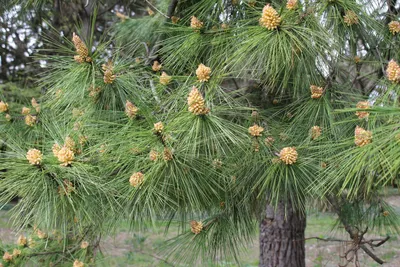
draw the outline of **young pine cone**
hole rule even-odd
[[[161,70],[162,66],[163,65],[158,62],[158,61],[154,61],[152,66],[152,70],[156,72]]]
[[[153,132],[156,134],[162,133],[164,129],[164,126],[162,122],[161,121],[156,123],[155,123],[153,128]]]
[[[297,161],[298,155],[298,154],[295,147],[284,147],[280,152],[279,156],[281,161],[288,165],[292,165],[293,164]]]
[[[370,131],[368,131],[358,126],[357,126],[355,130],[355,137],[354,141],[357,146],[362,147],[372,142],[372,132]]]
[[[295,0],[288,0],[286,6],[287,9],[291,10],[296,9],[297,5],[297,2],[299,1]]]
[[[319,87],[315,85],[311,85],[310,88],[311,94],[311,98],[315,99],[319,99],[322,96],[323,92],[323,88],[321,87]]]
[[[192,233],[196,234],[196,235],[200,233],[203,229],[203,223],[200,221],[194,221],[194,220],[190,222],[191,229]]]
[[[30,110],[31,112],[30,108],[24,107],[23,106],[21,113],[22,115],[26,115],[30,114]]]
[[[317,126],[313,126],[311,129],[311,136],[312,140],[314,140],[318,138],[321,134],[321,127]]]
[[[277,28],[280,24],[281,22],[281,18],[273,7],[268,4],[263,8],[261,19],[260,17],[259,22],[259,24],[264,27],[265,27],[269,30],[273,30]]]
[[[254,124],[254,125],[248,128],[248,131],[251,136],[256,137],[262,136],[262,132],[264,131],[264,128],[260,126],[259,126],[256,124]]]
[[[35,98],[33,98],[31,99],[31,103],[33,107],[34,109],[35,107],[36,112],[39,113],[40,111],[40,106],[37,102]]]
[[[191,19],[190,27],[193,29],[197,30],[201,30],[199,29],[203,28],[203,22],[202,22],[194,16],[192,16]]]
[[[388,64],[388,66],[386,70],[386,74],[389,81],[396,82],[397,84],[400,80],[400,67],[397,63],[397,62],[392,59]]]
[[[21,235],[18,237],[17,244],[18,246],[23,247],[27,245],[27,238],[25,236]]]
[[[400,22],[398,21],[392,21],[388,24],[389,30],[393,35],[394,35],[400,32]]]
[[[102,70],[103,68],[104,74],[103,79],[104,83],[108,84],[112,84],[116,78],[116,76],[117,75],[113,74],[113,64],[111,60],[110,59],[107,63],[102,65]]]
[[[53,143],[52,150],[53,154],[56,158],[58,154],[58,153],[61,149],[60,145],[56,143],[54,145]]]
[[[172,150],[166,147],[164,148],[163,157],[165,161],[169,161],[173,159],[173,154]]]
[[[37,118],[36,116],[33,116],[29,114],[25,116],[25,124],[31,127],[32,127],[36,124]]]
[[[73,267],[84,267],[85,265],[85,264],[77,259],[76,259],[73,264]]]
[[[69,165],[73,162],[74,158],[74,153],[71,149],[66,146],[63,146],[57,153],[57,157],[59,161],[61,166],[67,166]]]
[[[139,110],[139,108],[137,108],[134,104],[127,100],[125,106],[125,113],[130,119],[134,119],[136,116]]]
[[[358,18],[355,12],[351,10],[349,10],[345,12],[344,21],[346,25],[347,23],[347,26],[350,26],[354,24],[358,24],[359,22]]]
[[[205,102],[203,97],[199,91],[194,85],[187,99],[188,103],[188,111],[196,115],[204,115],[208,114],[210,110],[205,106]]]
[[[40,150],[36,149],[31,149],[27,151],[26,157],[28,161],[31,165],[40,165],[42,161],[43,157],[43,155]]]
[[[149,154],[149,157],[151,161],[156,161],[158,159],[159,155],[157,151],[153,150],[151,150]]]
[[[143,183],[144,179],[144,174],[140,172],[135,172],[137,173],[133,173],[130,178],[129,181],[131,185],[131,186],[135,187],[135,188],[139,186]]]
[[[9,108],[9,105],[6,103],[2,101],[0,101],[0,113],[5,112],[7,112]]]
[[[80,38],[79,36],[74,33],[73,32],[73,36],[72,40],[74,44],[76,51],[78,55],[74,56],[75,61],[76,61],[79,63],[87,62],[91,62],[91,58],[89,57],[88,56],[88,49],[84,43]]]
[[[58,193],[61,195],[69,195],[76,190],[72,182],[67,179],[64,179],[63,184],[63,186],[59,186],[58,189]]]
[[[369,109],[370,105],[368,101],[361,101],[357,103],[356,108],[361,109]],[[356,111],[355,115],[360,119],[367,118],[369,117],[369,112],[365,111]]]
[[[197,77],[200,82],[206,82],[210,79],[211,69],[203,64],[200,64],[197,69],[196,72]]]
[[[168,85],[170,82],[172,78],[165,72],[162,72],[161,77],[160,75],[159,82],[163,85]]]

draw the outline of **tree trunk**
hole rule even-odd
[[[266,215],[262,220],[260,224],[260,267],[305,267],[305,235],[306,219],[305,214],[302,213],[293,209],[292,203],[279,203],[276,209],[267,203],[266,210]]]

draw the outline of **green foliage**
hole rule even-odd
[[[183,17],[175,24],[160,14],[151,17],[125,18],[110,30],[110,38],[82,40],[88,51],[83,63],[73,57],[83,53],[65,36],[49,50],[43,50],[38,59],[46,62],[38,82],[44,93],[40,100],[40,111],[31,106],[31,115],[37,119],[32,125],[26,125],[27,114],[20,115],[16,107],[27,100],[17,100],[10,89],[1,95],[1,100],[10,103],[11,122],[2,115],[0,132],[3,143],[0,165],[0,203],[6,203],[16,198],[22,198],[12,210],[14,225],[21,231],[34,224],[47,232],[58,230],[65,245],[61,254],[67,254],[70,236],[90,239],[90,250],[96,250],[94,240],[114,231],[119,218],[130,218],[133,229],[143,229],[160,219],[180,223],[179,235],[165,243],[165,254],[178,261],[214,260],[218,257],[235,257],[251,239],[266,205],[290,204],[304,215],[309,199],[329,200],[335,207],[341,224],[362,231],[375,228],[381,231],[394,232],[398,230],[397,214],[382,198],[381,190],[397,178],[399,168],[398,127],[398,83],[390,84],[381,71],[387,64],[382,58],[398,57],[388,46],[392,45],[380,17],[355,1],[302,1],[296,10],[288,10],[284,4],[272,3],[283,22],[273,31],[259,25],[263,6],[244,1],[235,4],[224,1],[203,0],[179,4],[175,14]],[[354,143],[354,130],[357,125],[373,132],[373,142],[359,148]],[[355,107],[358,100],[367,98],[375,90],[377,96],[367,118],[358,118],[354,113],[366,110]],[[279,159],[281,149],[294,146],[298,152],[297,160],[289,164]],[[362,65],[380,74],[371,78],[372,87],[355,86],[357,80],[370,78],[368,74],[360,78]],[[202,83],[197,77],[197,68],[201,63],[211,68],[210,78]],[[38,165],[28,161],[27,152],[32,148],[40,150],[44,157]],[[65,163],[53,144],[72,151],[75,156]],[[160,71],[150,68],[156,59],[171,79],[168,83],[162,82]],[[354,11],[359,21],[351,26],[343,18],[348,10]],[[194,104],[187,99],[194,85],[201,92]],[[197,233],[188,229],[192,220],[202,222],[203,228]],[[203,27],[195,29],[189,26],[193,15],[203,22]],[[314,85],[323,89],[320,96],[311,99],[310,88]],[[203,106],[206,114],[196,115],[190,111],[195,104]],[[256,124],[263,127],[263,132],[254,135],[248,128]],[[321,127],[321,136],[312,137],[310,131],[313,126]],[[168,1],[158,1],[159,12],[166,12]],[[74,257],[60,258],[60,262],[70,262]],[[83,255],[82,260],[89,263],[91,255]],[[160,130],[154,129],[159,121],[164,125]]]

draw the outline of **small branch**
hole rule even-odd
[[[161,261],[170,266],[174,266],[174,265],[166,260],[155,254],[151,254],[151,253],[144,252],[141,250],[134,250],[135,252],[140,253],[144,255],[147,255],[152,257],[160,261]]]
[[[175,10],[179,0],[172,0],[169,6],[168,5],[167,17],[171,18],[174,14]]]
[[[351,240],[344,240],[340,239],[328,238],[324,239],[326,238],[314,237],[310,237],[303,239],[306,240],[310,240],[315,239],[328,242],[340,242],[353,243],[353,241]]]
[[[363,251],[367,254],[376,262],[382,265],[382,264],[386,262],[384,261],[377,256],[364,245],[362,245],[360,246]]]
[[[378,239],[371,239],[370,242],[371,242],[370,245],[374,247],[378,247],[382,245],[390,239],[390,236],[387,236],[386,238],[382,240]],[[377,244],[372,244],[372,242],[376,242],[377,241],[381,241]]]

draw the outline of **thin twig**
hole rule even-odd
[[[169,18],[169,17],[158,9],[151,3],[147,0],[144,1],[147,3],[159,13],[163,15],[164,17]]]
[[[151,90],[155,99],[158,104],[162,103],[161,102],[156,90],[156,87],[155,89],[154,83],[152,79],[150,79],[150,84]]]
[[[174,265],[161,257],[155,254],[151,254],[151,253],[144,252],[141,250],[134,250],[135,252],[140,253],[144,255],[147,255],[159,260],[160,261],[164,262],[165,263],[170,266],[174,266]]]

